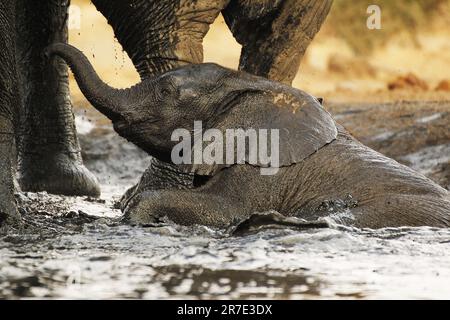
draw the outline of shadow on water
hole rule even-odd
[[[168,278],[169,280],[162,285],[170,296],[183,296],[205,298],[261,298],[286,299],[296,295],[310,295],[315,296],[319,295],[319,283],[311,277],[306,277],[301,271],[296,273],[287,274],[276,270],[257,271],[249,270],[213,270],[196,266],[171,266],[155,269],[161,278]]]

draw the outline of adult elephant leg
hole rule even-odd
[[[283,82],[290,85],[296,75],[302,58],[307,48],[322,25],[331,8],[332,0],[260,0],[256,1],[246,0],[233,0],[223,12],[224,17],[236,40],[243,46],[240,61],[240,69],[259,76],[263,76],[272,80]]]
[[[21,124],[19,144],[19,182],[23,190],[36,192],[43,191],[58,194],[99,196],[100,190],[96,177],[83,165],[80,148],[76,132],[69,89],[68,70],[66,64],[60,59],[49,61],[42,56],[43,49],[52,43],[59,42],[67,42],[68,38],[67,23],[69,0],[43,0],[37,1],[17,0],[17,9],[18,63],[23,92],[23,109],[21,113]]]
[[[5,96],[3,78],[4,73],[0,65],[0,110],[1,108],[0,115],[0,231],[5,225],[15,224],[20,221],[16,206],[14,195],[13,168],[15,149],[13,125],[10,116],[5,114],[3,109],[11,107],[10,102],[5,100],[10,98]],[[0,35],[0,44],[3,45],[3,39],[1,39],[2,35]],[[4,56],[0,52],[0,57],[4,59]]]
[[[105,16],[112,27],[118,40],[130,57],[143,80],[151,76],[159,75],[172,69],[186,64],[203,62],[203,39],[208,31],[210,26],[221,12],[228,4],[229,0],[124,0],[120,1],[102,0],[93,0],[94,6]]]
[[[112,27],[118,40],[130,57],[143,80],[163,73],[175,68],[191,63],[203,63],[203,39],[214,21],[224,7],[228,4],[229,0],[126,0],[119,1],[103,0],[93,0],[94,5],[105,16]],[[193,187],[196,179],[193,175],[182,173],[173,165],[152,158],[152,163],[136,186],[128,191],[121,200],[123,207],[135,196],[144,191],[175,188],[182,189]]]
[[[13,161],[15,154],[14,145],[14,122],[16,118],[18,104],[17,85],[17,76],[15,66],[15,50],[14,38],[15,34],[14,25],[14,1],[10,0],[2,0],[0,3],[0,49],[0,89],[0,229],[4,229],[8,225],[16,223],[20,221],[17,211],[14,196],[13,169]]]

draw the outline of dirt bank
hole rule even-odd
[[[389,103],[332,103],[327,107],[334,115],[336,120],[344,125],[362,142],[372,148],[409,166],[418,171],[423,173],[444,187],[450,190],[450,102],[440,101],[433,102],[421,101],[400,101]]]

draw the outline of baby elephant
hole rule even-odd
[[[345,211],[343,223],[358,227],[377,228],[407,226],[450,227],[450,193],[422,175],[364,146],[333,120],[331,116],[314,97],[294,88],[262,78],[224,68],[214,64],[189,65],[141,83],[131,88],[120,90],[109,87],[100,79],[87,59],[79,50],[65,44],[57,44],[47,48],[47,55],[59,55],[70,65],[81,89],[92,105],[111,119],[118,133],[161,161],[175,163],[180,170],[195,174],[195,188],[145,191],[132,199],[125,208],[125,216],[132,222],[145,224],[156,222],[165,217],[183,225],[200,224],[217,227],[223,227],[257,212],[275,210],[284,215],[312,220]],[[243,145],[229,139],[229,132],[246,134]]]

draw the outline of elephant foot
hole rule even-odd
[[[66,154],[59,154],[48,157],[43,157],[26,159],[21,161],[19,173],[19,183],[23,191],[27,192],[39,192],[46,191],[49,193],[70,196],[84,196],[99,197],[101,192],[97,178],[84,166],[80,160],[73,159]]]

